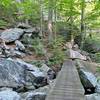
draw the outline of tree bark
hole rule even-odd
[[[52,24],[52,19],[53,15],[52,2],[54,0],[49,0],[49,2],[48,7],[49,5],[48,14],[48,33],[49,43],[51,43],[53,39],[53,32],[52,27],[53,29]]]
[[[85,35],[84,31],[85,27],[84,26],[84,18],[85,6],[85,0],[82,0],[81,5],[81,44],[80,48],[82,49],[83,48],[84,38],[84,33]]]

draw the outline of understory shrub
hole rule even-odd
[[[2,20],[0,20],[0,28],[4,28],[8,25],[6,21]]]
[[[92,61],[94,61],[98,63],[100,63],[100,52],[94,54],[90,54],[90,56],[92,59]]]
[[[34,50],[37,55],[42,56],[45,54],[45,51],[43,43],[41,39],[37,38],[36,38],[34,39],[33,40],[33,46]]]
[[[65,54],[63,48],[64,43],[65,41],[63,37],[64,36],[59,36],[61,35],[57,36],[55,40],[53,40],[51,45],[50,46],[51,51],[53,55],[51,55],[53,56],[49,58],[48,65],[54,65],[63,63],[63,62],[65,58]]]
[[[95,35],[91,38],[88,36],[85,40],[83,48],[84,50],[90,53],[96,53],[100,51],[100,36],[98,36],[97,34]]]

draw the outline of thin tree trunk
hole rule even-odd
[[[52,23],[53,10],[52,7],[52,0],[49,0],[49,4],[48,7],[49,5],[48,14],[48,32],[49,36],[48,34],[49,38],[48,36],[49,40],[49,42],[50,44],[53,39],[53,36]]]
[[[84,38],[84,17],[85,5],[85,0],[82,0],[81,7],[81,44],[80,48],[82,49],[83,48]]]
[[[56,33],[57,35],[56,30],[57,18],[57,13],[56,4],[56,0],[55,1],[55,7],[54,11],[55,19],[54,17],[55,23],[55,27],[54,25],[55,29],[54,31],[55,35],[55,42],[56,40]]]
[[[43,3],[42,5],[43,1],[41,0],[39,0],[40,4],[40,35],[42,38],[43,34]]]
[[[73,31],[73,17],[72,13],[73,9],[73,0],[72,0],[70,6],[70,22],[71,28],[70,28],[71,40],[71,44],[73,45],[74,44],[74,40]]]

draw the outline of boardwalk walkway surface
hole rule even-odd
[[[71,60],[69,60],[65,62],[61,70],[58,75],[54,85],[51,90],[46,99],[47,100],[86,100],[84,94],[84,90],[79,78],[79,76],[77,70],[75,66]]]

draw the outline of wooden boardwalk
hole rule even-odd
[[[48,95],[46,99],[47,100],[86,100],[84,94],[84,90],[79,78],[78,73],[76,67],[71,60],[69,60],[65,62],[61,70],[58,75],[54,85]]]

